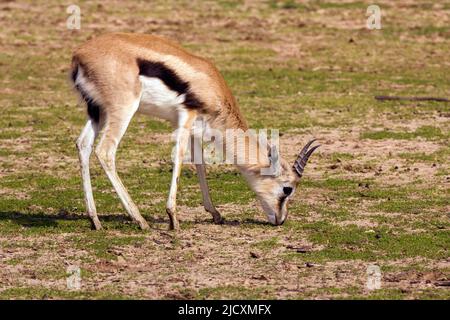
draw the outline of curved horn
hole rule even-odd
[[[320,145],[315,146],[310,149],[309,148],[314,141],[316,141],[316,139],[314,139],[310,141],[303,147],[294,163],[293,168],[300,178],[301,177],[302,177],[303,172],[308,160],[311,155]]]

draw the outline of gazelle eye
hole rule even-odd
[[[286,196],[288,196],[292,193],[293,189],[292,187],[283,187],[283,191]]]

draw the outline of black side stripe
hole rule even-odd
[[[173,91],[175,91],[180,95],[185,93],[185,98],[184,105],[189,109],[203,109],[203,104],[194,93],[191,92],[189,83],[183,80],[177,75],[175,71],[169,68],[160,62],[154,62],[146,60],[141,59],[137,59],[137,63],[139,68],[139,74],[148,77],[152,77],[159,78],[167,87]]]

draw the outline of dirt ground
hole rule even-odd
[[[450,103],[419,101],[376,101],[376,95],[449,97],[450,6],[444,1],[377,1],[382,11],[382,30],[367,30],[367,3],[360,1],[164,1],[95,1],[81,3],[81,30],[67,30],[67,2],[51,1],[0,1],[0,107],[2,111],[0,138],[0,299],[112,298],[117,299],[224,299],[449,299],[450,267]],[[207,171],[213,199],[225,219],[224,225],[214,225],[202,206],[195,170],[189,166],[183,167],[178,207],[181,231],[167,231],[168,220],[164,208],[170,181],[171,128],[163,122],[138,115],[132,122],[118,152],[118,172],[152,229],[143,232],[131,223],[95,158],[91,158],[94,194],[104,231],[92,231],[85,212],[75,141],[86,119],[66,79],[72,50],[87,39],[106,32],[157,33],[180,42],[189,50],[213,60],[227,81],[251,127],[281,129],[281,155],[292,162],[300,148],[311,138],[316,138],[322,146],[309,163],[291,206],[288,220],[282,227],[269,226],[251,190],[233,167],[213,165]],[[372,264],[381,268],[381,288],[369,291],[367,270]],[[80,268],[81,288],[68,287],[68,267]]]

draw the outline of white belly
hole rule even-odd
[[[185,94],[178,95],[178,92],[171,90],[158,78],[154,78],[142,76],[138,76],[141,83],[142,91],[138,112],[167,120],[173,123],[177,121],[178,110],[182,105],[185,100]]]

